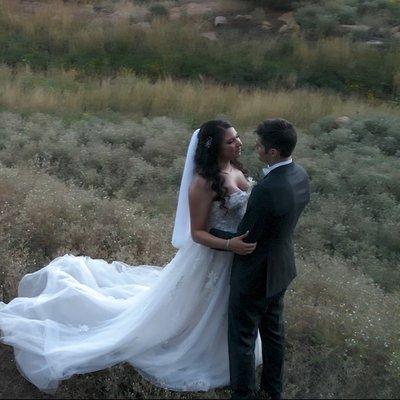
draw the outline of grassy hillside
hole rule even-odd
[[[207,119],[223,116],[233,121],[244,142],[242,161],[256,180],[262,164],[255,158],[253,129],[262,119],[279,116],[291,120],[299,129],[299,140],[294,157],[310,173],[312,196],[296,230],[296,249],[299,275],[286,296],[287,347],[285,393],[286,398],[397,398],[400,391],[399,331],[400,327],[400,174],[397,166],[400,154],[399,65],[398,41],[388,39],[382,47],[375,48],[360,42],[366,38],[325,32],[318,27],[332,18],[341,23],[365,23],[375,14],[388,30],[396,26],[389,12],[397,12],[399,2],[344,0],[328,2],[285,2],[266,1],[246,2],[233,0],[200,2],[211,11],[190,16],[187,3],[179,1],[56,1],[26,2],[0,0],[0,281],[0,300],[8,301],[15,297],[20,277],[38,269],[57,256],[69,253],[137,264],[165,265],[175,254],[170,242],[178,189],[188,140],[194,128]],[[22,378],[16,369],[10,348],[0,345],[0,398],[229,398],[225,389],[204,393],[175,393],[153,387],[126,364],[64,381],[55,397],[42,394]],[[284,3],[293,10],[301,31],[293,35],[257,31],[238,26],[220,28],[214,41],[200,35],[213,27],[213,17],[219,13],[233,21],[237,13],[251,13],[253,20],[267,18],[266,10],[282,13]]]
[[[372,46],[353,40],[349,37],[319,37],[310,42],[307,37],[297,33],[278,35],[267,32],[255,35],[247,34],[238,29],[214,28],[212,14],[169,21],[168,17],[151,14],[147,17],[146,28],[137,22],[133,13],[110,14],[94,5],[81,11],[83,6],[72,2],[53,1],[47,4],[45,8],[33,8],[29,13],[16,1],[2,0],[0,4],[0,62],[13,67],[27,65],[36,70],[47,70],[54,67],[75,71],[79,74],[109,76],[124,70],[153,78],[173,77],[195,80],[210,80],[221,83],[247,86],[292,88],[329,88],[345,94],[360,94],[369,98],[379,97],[397,102],[400,84],[400,40],[389,41],[383,46]],[[204,31],[216,30],[219,40],[212,41],[202,36]]]
[[[301,132],[295,159],[309,170],[312,181],[312,200],[299,224],[296,237],[299,275],[287,296],[287,313],[288,343],[286,396],[291,397],[380,397],[395,397],[399,389],[398,331],[400,327],[399,268],[399,175],[395,167],[398,155],[392,151],[398,147],[400,118],[364,117],[342,125],[326,117]],[[143,264],[165,265],[174,253],[170,241],[179,177],[190,129],[184,123],[165,118],[146,119],[138,123],[120,116],[118,121],[91,117],[69,121],[45,114],[22,115],[3,111],[0,115],[1,126],[0,163],[0,204],[2,217],[0,251],[4,263],[0,281],[5,301],[15,297],[17,284],[23,274],[36,270],[55,257],[66,253],[83,254],[108,260],[122,260],[132,265]],[[136,385],[141,384],[140,396],[186,396],[158,390],[143,381],[127,367],[119,366],[101,373],[75,378],[63,384],[57,396],[84,397],[91,393],[101,398],[111,391],[118,396],[137,398]],[[245,132],[243,161],[257,179],[260,166],[253,154],[253,133]],[[111,378],[99,386],[95,384],[97,376]],[[8,396],[16,395],[22,384],[6,392]],[[228,392],[212,391],[207,396],[226,396]]]

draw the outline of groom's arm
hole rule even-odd
[[[271,199],[266,192],[265,188],[257,184],[254,188],[250,196],[246,212],[238,228],[238,232],[230,232],[214,228],[210,229],[209,233],[217,237],[225,239],[230,239],[249,231],[249,235],[244,240],[244,242],[251,243],[255,243],[259,238],[265,229],[267,216],[271,211]]]
[[[250,232],[244,240],[245,242],[252,243],[257,242],[263,233],[267,224],[267,220],[272,212],[272,197],[262,185],[256,185],[253,189],[250,196],[246,212],[239,225],[238,230],[236,235],[241,235],[248,231]]]

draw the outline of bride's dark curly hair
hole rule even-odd
[[[201,125],[198,135],[198,143],[195,155],[195,171],[201,176],[211,183],[211,188],[216,194],[213,201],[218,201],[221,203],[221,207],[225,207],[225,198],[228,193],[226,188],[224,188],[224,179],[221,175],[221,170],[219,164],[219,157],[221,146],[223,142],[225,131],[233,126],[229,122],[222,120],[210,120]],[[239,161],[235,159],[231,161],[231,164],[241,171],[247,176],[247,172]]]

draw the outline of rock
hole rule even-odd
[[[226,25],[228,22],[226,17],[222,16],[217,16],[216,18],[215,16],[214,24],[216,27]]]
[[[378,33],[381,35],[388,35],[386,34],[390,33],[390,29],[389,31],[388,29],[384,27],[380,27],[378,30]]]
[[[300,31],[300,27],[294,20],[293,22],[286,24],[285,24],[279,28],[278,32],[282,34],[285,33],[289,33],[298,32]]]
[[[248,22],[252,20],[254,18],[250,15],[243,15],[239,14],[235,16],[234,19],[235,22]]]
[[[145,9],[136,9],[130,13],[129,16],[129,20],[133,23],[137,23],[145,21],[149,19],[150,15],[151,14],[149,10]],[[115,13],[119,18],[123,18],[126,15],[123,9],[122,11],[116,11]]]
[[[279,21],[281,21],[285,23],[285,24],[289,24],[296,21],[295,20],[295,19],[292,11],[283,14],[279,17],[276,19]]]
[[[351,123],[351,119],[347,116],[340,116],[335,119],[335,124],[338,126],[343,125],[347,125]]]
[[[114,10],[114,8],[112,4],[102,3],[98,4],[93,5],[93,9],[95,12],[112,13]]]
[[[397,32],[392,35],[392,36],[397,39],[400,39],[400,32]]]
[[[393,35],[399,32],[400,32],[400,26],[396,26],[390,29],[390,33]]]
[[[181,6],[173,7],[169,10],[170,12],[170,20],[176,20],[185,15],[191,17],[199,16],[208,14],[213,12],[213,9],[209,3],[203,4],[205,3],[197,3],[191,2]]]
[[[183,12],[181,7],[174,7],[170,9],[170,13],[169,14],[170,20],[178,20],[182,16]]]
[[[369,40],[371,41],[366,41],[365,44],[373,46],[380,46],[384,44],[385,43],[379,40]]]
[[[296,32],[300,31],[300,27],[295,20],[293,12],[291,12],[293,11],[282,14],[279,18],[278,16],[277,20],[285,23],[282,25],[278,31],[280,33],[287,33]]]
[[[339,27],[342,31],[347,32],[366,32],[370,31],[371,27],[367,25],[348,25],[343,24],[339,25]]]
[[[260,23],[265,20],[266,16],[266,14],[263,8],[256,8],[248,15],[251,15],[254,21],[255,21],[258,23]]]
[[[208,32],[201,33],[201,36],[206,38],[212,41],[216,41],[218,39],[217,36],[216,32],[212,31]]]
[[[232,24],[237,27],[247,27],[252,23],[253,19],[254,18],[250,15],[243,15],[239,14],[235,16],[232,21]]]
[[[148,22],[138,22],[140,23],[136,23],[135,26],[139,28],[144,30],[148,30],[151,29],[151,24]]]
[[[195,16],[207,14],[212,12],[213,11],[211,7],[209,5],[200,3],[188,3],[186,6],[186,11],[189,16]]]
[[[280,33],[285,33],[289,31],[289,28],[287,24],[285,24],[281,26],[278,31]]]
[[[263,30],[267,31],[272,29],[272,24],[270,22],[266,21],[262,21],[260,25]]]

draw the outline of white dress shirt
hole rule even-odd
[[[264,177],[270,173],[273,170],[281,166],[290,164],[291,162],[292,164],[292,158],[289,158],[291,159],[285,161],[279,162],[270,166],[269,165],[268,166],[262,169],[264,176]]]

